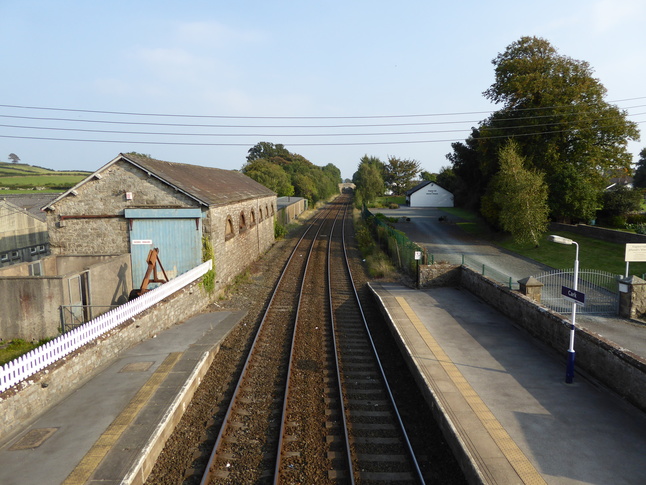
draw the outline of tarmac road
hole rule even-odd
[[[552,269],[550,267],[506,251],[489,243],[475,238],[459,228],[455,223],[465,221],[438,208],[412,208],[403,206],[398,209],[371,209],[372,214],[381,213],[389,217],[395,217],[408,222],[399,222],[395,224],[396,228],[407,234],[412,241],[425,248],[433,255],[436,262],[445,260],[454,263],[460,263],[463,254],[471,267],[474,262],[481,264],[511,278],[513,283],[526,277],[536,275]],[[448,218],[448,222],[440,222],[441,217]]]

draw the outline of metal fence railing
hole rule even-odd
[[[212,268],[212,259],[179,276],[131,301],[124,304],[62,335],[0,367],[0,392],[4,391],[10,387],[34,374],[112,329],[140,313],[199,278]]]
[[[88,322],[106,312],[119,306],[119,305],[104,306],[90,305],[61,305],[60,309],[61,313],[61,333],[66,333],[83,324]]]

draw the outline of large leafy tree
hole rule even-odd
[[[420,171],[420,164],[418,161],[410,159],[401,159],[396,157],[390,156],[385,167],[386,173],[386,183],[395,194],[401,195],[411,188],[415,185],[414,181]]]
[[[474,154],[481,182],[474,187],[482,194],[491,179],[500,170],[498,152],[508,138],[517,140],[519,152],[526,158],[528,167],[543,172],[549,191],[548,201],[552,218],[565,221],[589,220],[595,216],[607,178],[604,174],[619,168],[629,168],[632,158],[627,149],[627,141],[639,138],[636,124],[627,120],[627,113],[603,100],[607,90],[594,76],[588,63],[562,55],[545,39],[534,37],[523,37],[510,45],[492,61],[495,68],[495,82],[483,95],[503,107],[481,123],[466,145],[454,144],[453,162],[456,175],[462,177],[464,167],[473,166]]]
[[[279,157],[288,160],[292,157],[290,153],[282,144],[275,144],[268,142],[259,142],[248,150],[247,161],[251,161],[262,158],[270,161],[272,158]]]
[[[242,169],[243,173],[259,183],[272,190],[279,196],[290,196],[294,195],[294,187],[291,182],[289,175],[278,165],[270,162],[264,159],[260,158],[247,163]]]
[[[633,182],[634,187],[639,188],[646,188],[646,148],[643,148],[640,153],[640,157],[636,165]]]
[[[530,243],[537,246],[542,235],[546,232],[548,225],[547,187],[544,182],[542,174],[534,170],[529,170],[524,167],[525,161],[518,151],[518,144],[514,141],[510,141],[501,148],[499,155],[500,170],[492,179],[490,186],[491,207],[495,207],[497,222],[503,230],[510,233],[517,243]]]
[[[247,161],[242,171],[259,182],[275,191],[280,196],[287,196],[294,195],[307,198],[312,204],[327,198],[338,192],[338,185],[341,181],[340,170],[331,163],[323,167],[316,166],[301,155],[289,152],[282,144],[275,144],[267,142],[260,142],[248,150]]]
[[[385,191],[385,187],[383,179],[379,170],[376,165],[362,158],[357,171],[354,175],[353,180],[355,184],[356,202],[358,205],[371,203],[378,197],[383,195]]]

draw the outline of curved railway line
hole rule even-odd
[[[375,309],[367,308],[355,286],[346,244],[346,231],[353,234],[349,196],[341,196],[331,203],[311,221],[291,252],[268,300],[235,380],[229,383],[230,393],[218,394],[222,401],[212,409],[220,409],[203,426],[212,429],[214,438],[204,437],[182,479],[169,479],[163,483],[235,484],[246,483],[302,484],[307,483],[463,483],[463,479],[444,442],[439,453],[428,449],[437,446],[439,432],[424,404],[420,396],[407,395],[402,403],[407,409],[399,411],[377,348],[390,339],[382,327],[374,337],[370,331]],[[391,372],[391,380],[404,381],[405,365]],[[164,466],[146,483],[160,483]],[[408,436],[405,423],[415,429],[413,440]],[[445,463],[432,463],[438,457]]]

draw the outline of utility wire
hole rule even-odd
[[[128,112],[81,109],[46,107],[27,106],[21,105],[0,104],[0,107],[18,109],[41,110],[68,112],[135,116],[191,118],[234,119],[370,119],[393,118],[427,117],[448,116],[491,113],[491,111],[479,111],[444,113],[386,115],[346,116],[243,116],[221,115],[202,115],[180,114]],[[572,105],[557,105],[546,107],[513,109],[509,111],[533,111],[549,109],[563,109],[572,108]],[[646,99],[646,96],[613,101],[608,103]]]
[[[248,125],[212,124],[178,123],[147,122],[104,120],[46,117],[12,115],[0,114],[0,118],[4,118],[45,121],[56,121],[80,123],[88,123],[118,125],[157,126],[204,128],[274,128],[278,127],[283,128],[307,129],[308,128],[354,128],[408,126],[419,126],[453,124],[480,123],[483,120],[468,120],[402,123],[358,124],[354,124],[300,125]],[[544,115],[540,115],[495,119],[496,122],[511,120],[515,120],[513,121],[546,118],[553,118],[556,114],[548,114]],[[561,113],[558,115],[565,116],[583,115],[591,112],[572,112],[568,113]],[[623,109],[645,108],[646,104],[627,107]],[[635,116],[644,113],[637,113],[629,116]]]

